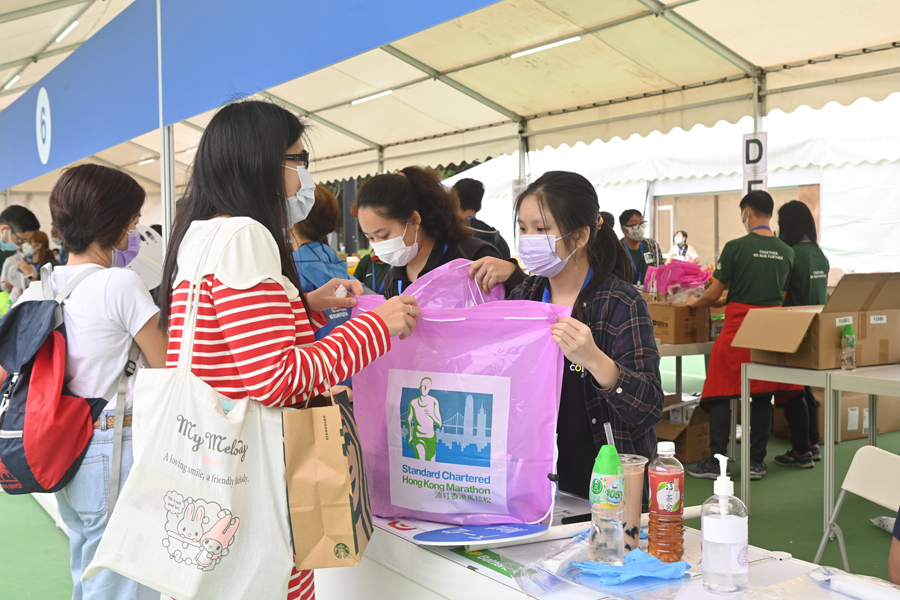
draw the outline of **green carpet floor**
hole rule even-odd
[[[68,540],[32,497],[0,495],[0,597],[12,600],[64,600],[71,597],[72,586],[68,568]],[[763,480],[753,483],[753,515],[750,522],[750,543],[761,548],[785,551],[800,559],[812,561],[822,533],[823,509],[822,491],[823,471],[820,465],[810,471],[776,466],[771,458],[789,449],[789,442],[772,436],[768,448],[768,474]],[[851,572],[886,578],[891,535],[873,526],[869,519],[881,515],[888,515],[890,511],[849,494],[839,520],[847,542]],[[685,357],[684,362],[684,389],[685,393],[700,392],[703,383],[704,365],[701,357]],[[855,453],[867,440],[863,439],[841,443],[836,448],[836,481],[841,483]],[[713,481],[688,478],[686,482],[686,506],[702,504],[712,493]],[[879,435],[879,446],[900,455],[900,432]],[[674,391],[674,359],[662,359],[663,388]],[[823,564],[841,567],[837,542],[831,542],[824,555]],[[730,467],[739,490],[739,462]],[[688,526],[699,528],[699,520],[686,522]]]

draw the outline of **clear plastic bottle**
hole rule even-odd
[[[855,349],[856,343],[856,338],[852,325],[849,324],[844,326],[841,341],[841,368],[844,370],[856,370],[856,353]]]
[[[714,494],[701,507],[702,582],[705,589],[714,593],[729,593],[745,592],[748,587],[748,514],[745,506],[741,500],[733,496],[734,488],[733,483],[727,475],[727,457],[716,454],[721,466],[721,476],[716,479],[714,486]]]
[[[624,526],[624,469],[614,445],[604,445],[599,452],[594,465],[590,484],[589,499],[592,505],[592,516],[589,545],[591,560],[616,565],[623,565],[625,553]]]
[[[658,442],[658,456],[649,466],[650,503],[649,526],[649,553],[666,563],[676,562],[682,559],[684,552],[683,500],[684,496],[684,467],[675,457],[675,446],[673,442]]]

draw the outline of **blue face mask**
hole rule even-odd
[[[19,245],[12,241],[12,231],[10,227],[5,230],[5,235],[0,240],[0,250],[7,252],[16,252],[20,250]]]

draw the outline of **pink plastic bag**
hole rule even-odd
[[[690,289],[703,287],[710,278],[712,273],[698,265],[684,261],[672,261],[671,263],[658,267],[649,267],[646,275],[644,291],[667,294],[671,291],[681,292]],[[653,289],[654,284],[656,289]]]
[[[501,301],[505,298],[503,285],[496,285],[489,294],[485,294],[468,274],[472,261],[464,259],[457,259],[439,267],[421,277],[407,288],[403,293],[413,295],[416,299],[420,307],[439,308],[467,308],[493,301]]]
[[[354,409],[364,453],[373,515],[384,517],[407,517],[463,525],[539,522],[553,513],[554,487],[547,475],[555,472],[555,436],[563,369],[563,355],[550,334],[550,327],[558,317],[569,316],[569,309],[537,302],[504,301],[468,308],[446,309],[423,308],[414,334],[404,341],[394,338],[391,351],[354,376]],[[357,312],[371,310],[383,300],[378,296],[360,297]]]

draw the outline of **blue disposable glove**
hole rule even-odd
[[[576,579],[586,578],[584,582],[592,587],[618,585],[639,577],[646,577],[664,580],[678,579],[684,576],[690,565],[683,561],[668,564],[651,555],[645,553],[638,549],[629,552],[625,557],[625,566],[614,566],[603,563],[584,561],[586,562],[573,562],[572,566],[580,572]]]

